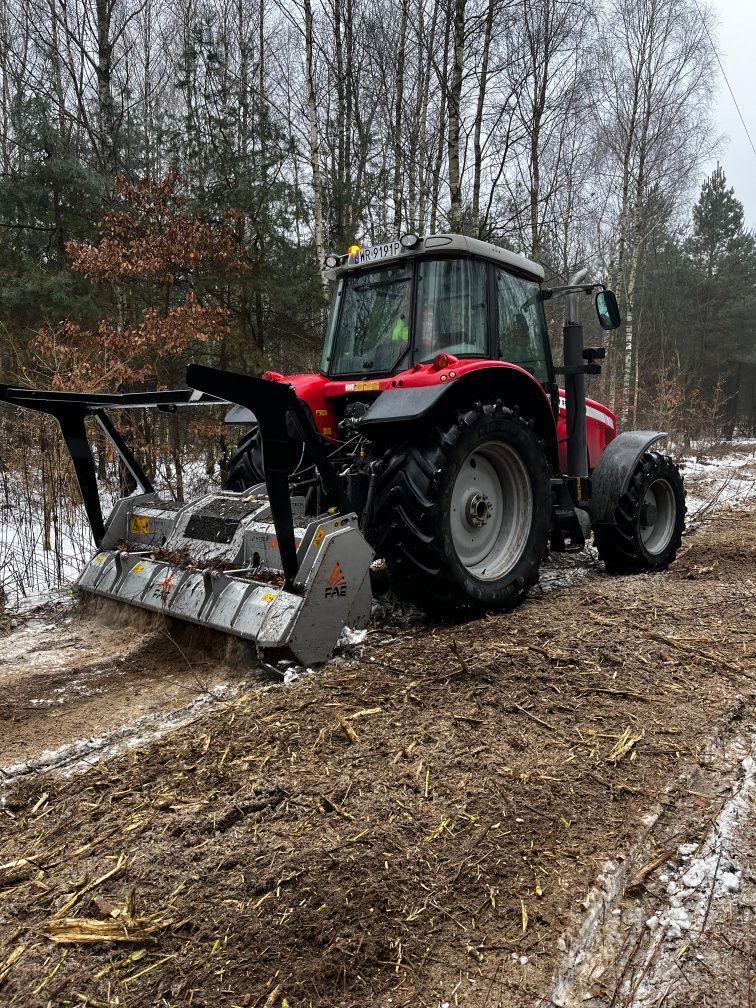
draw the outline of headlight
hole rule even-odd
[[[324,258],[325,266],[329,268],[335,268],[339,265],[340,259],[338,255],[331,253]]]
[[[421,239],[420,236],[414,233],[409,232],[404,234],[400,238],[400,244],[406,249],[413,249],[418,245]]]

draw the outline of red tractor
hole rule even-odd
[[[655,571],[668,566],[680,545],[685,509],[683,484],[675,463],[652,447],[664,434],[650,431],[616,433],[616,417],[606,407],[585,397],[585,374],[598,374],[604,348],[585,348],[577,311],[580,295],[594,295],[600,326],[612,330],[620,323],[615,296],[598,283],[544,289],[541,266],[488,243],[460,236],[404,234],[399,240],[327,260],[335,284],[320,372],[286,377],[268,372],[262,379],[195,365],[187,369],[188,390],[115,394],[61,392],[0,385],[0,401],[55,416],[69,449],[98,551],[75,583],[81,592],[252,641],[260,651],[285,649],[305,665],[327,659],[345,627],[365,627],[371,612],[371,562],[382,556],[397,589],[428,607],[448,613],[509,609],[536,583],[546,550],[580,550],[591,532],[609,571]],[[227,420],[252,424],[231,463],[226,488],[185,504],[157,493],[110,417],[111,410],[153,407],[164,411],[218,400],[236,404]],[[136,491],[117,501],[105,521],[85,422],[94,418],[133,478]],[[563,367],[554,368],[547,332],[544,301],[567,295]]]
[[[345,487],[350,508],[358,514],[361,531],[378,556],[384,558],[396,588],[425,605],[505,610],[516,604],[536,581],[546,550],[580,550],[592,529],[598,552],[612,573],[663,570],[674,558],[681,541],[685,510],[682,478],[673,460],[653,449],[662,432],[640,431],[617,435],[616,416],[603,405],[585,397],[585,374],[599,374],[604,348],[585,348],[577,313],[579,295],[594,295],[599,324],[608,331],[620,325],[616,299],[603,285],[574,283],[557,289],[543,288],[544,271],[538,264],[486,242],[453,234],[403,235],[400,239],[325,260],[334,286],[320,370],[313,374],[263,374],[265,380],[292,387]],[[335,503],[298,429],[289,421],[289,438],[277,446],[294,494],[305,496],[307,513],[319,514]],[[265,463],[260,429],[251,412],[237,406],[226,420],[253,423],[230,463],[227,487],[238,492],[265,481]],[[543,302],[562,294],[568,298],[563,367],[554,367]]]

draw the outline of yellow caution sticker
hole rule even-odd
[[[328,410],[324,409],[316,409],[315,412],[317,417],[327,417],[328,415]]]
[[[363,382],[345,383],[345,392],[377,391],[381,390],[379,381],[365,381]]]
[[[261,595],[261,601],[267,603],[271,603],[275,601],[277,597],[277,593],[271,592],[266,592]]]
[[[323,541],[325,537],[325,530],[321,527],[317,529],[317,530],[313,538],[313,543],[316,548],[319,548]]]
[[[94,559],[96,563],[101,564],[105,562],[106,558],[106,554],[102,553],[99,553]]]
[[[130,524],[130,532],[134,535],[149,535],[149,518],[142,516],[132,516]]]
[[[141,563],[137,563],[132,569],[133,572],[135,572],[139,573],[144,571],[145,569],[145,565]]]

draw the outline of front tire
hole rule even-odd
[[[540,565],[546,550],[551,520],[549,468],[540,441],[530,425],[501,403],[479,405],[436,427],[427,428],[411,445],[390,450],[376,487],[370,533],[375,549],[384,556],[397,590],[425,607],[446,614],[462,609],[504,611],[516,605],[538,579]]]
[[[615,524],[610,526],[597,526],[594,530],[594,543],[609,573],[637,573],[664,570],[674,560],[681,543],[685,514],[685,490],[679,469],[672,459],[658,452],[645,452],[637,463],[627,489],[618,501],[615,511]]]
[[[230,459],[224,489],[236,492],[242,492],[265,481],[261,434],[255,425],[251,430],[244,434],[238,443],[237,449]],[[291,476],[308,464],[306,450],[301,442],[290,439],[287,448],[287,466]]]

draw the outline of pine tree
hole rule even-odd
[[[727,188],[725,172],[718,164],[711,176],[704,181],[699,200],[693,209],[693,236],[690,243],[691,256],[705,267],[708,278],[712,277],[729,257],[743,250],[744,240],[744,221],[743,206],[736,198],[732,187]]]
[[[754,405],[742,390],[753,387],[753,373],[756,368],[756,237],[745,229],[743,207],[726,181],[724,170],[719,165],[703,185],[700,197],[693,210],[693,233],[686,248],[698,281],[688,293],[697,311],[691,336],[698,353],[698,373],[703,382],[710,386],[721,385],[726,391],[727,434],[731,436],[738,422],[753,416]]]

